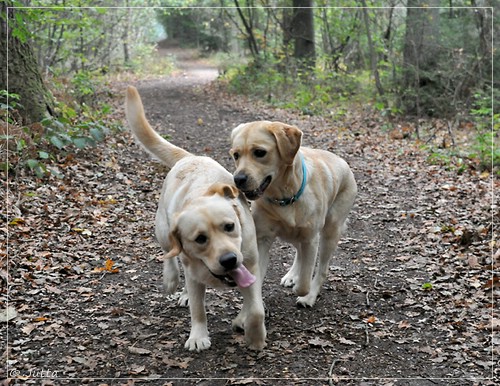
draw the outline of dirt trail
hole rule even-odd
[[[468,246],[459,246],[453,237],[438,229],[443,224],[465,225],[475,230],[480,223],[487,223],[483,210],[489,199],[488,182],[451,173],[426,165],[424,156],[409,144],[393,143],[378,129],[372,116],[346,115],[342,121],[330,121],[317,117],[305,117],[230,97],[207,84],[216,77],[216,69],[183,60],[183,72],[173,77],[137,82],[149,120],[157,130],[171,137],[172,142],[198,155],[210,155],[230,170],[234,169],[228,153],[230,130],[241,122],[264,119],[285,121],[304,129],[304,144],[336,152],[350,163],[359,184],[359,195],[350,218],[350,226],[332,262],[329,277],[315,306],[311,309],[296,308],[294,293],[278,284],[293,260],[293,249],[284,243],[274,243],[264,294],[267,311],[268,346],[261,354],[247,351],[241,334],[231,332],[231,322],[242,302],[237,291],[208,291],[207,306],[212,347],[201,353],[186,352],[183,347],[189,332],[189,310],[177,306],[175,296],[165,297],[160,292],[161,274],[160,250],[153,236],[156,205],[165,170],[133,142],[128,132],[110,139],[91,153],[79,154],[79,161],[65,166],[66,179],[36,186],[26,178],[15,181],[10,188],[17,193],[35,192],[23,204],[24,226],[37,231],[15,229],[11,235],[12,264],[9,297],[19,315],[9,323],[9,376],[28,377],[10,384],[40,384],[40,379],[29,379],[30,371],[52,371],[46,385],[75,384],[225,385],[230,384],[303,385],[494,385],[493,349],[499,338],[492,335],[490,278],[482,247],[489,241],[481,232]],[[477,195],[463,196],[460,186],[474,186]],[[116,273],[102,268],[111,259]],[[422,289],[424,283],[432,283],[432,288]]]

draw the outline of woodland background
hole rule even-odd
[[[0,3],[0,142],[1,190],[6,200],[0,211],[0,332],[9,339],[0,351],[9,368],[25,374],[33,369],[63,369],[69,384],[78,377],[126,378],[152,377],[234,377],[234,385],[255,377],[284,377],[283,385],[312,374],[325,378],[322,385],[342,378],[405,377],[403,381],[379,381],[385,385],[464,385],[460,378],[473,379],[470,384],[495,385],[499,339],[498,304],[500,255],[497,234],[498,203],[494,192],[500,185],[498,15],[498,0],[463,0],[311,1],[303,0],[165,1],[119,1],[56,0],[52,1],[9,1]],[[318,306],[311,310],[295,310],[293,295],[276,285],[293,252],[287,245],[276,245],[265,291],[266,304],[271,310],[267,350],[254,358],[240,347],[241,337],[228,334],[223,315],[235,311],[233,293],[212,296],[209,301],[218,322],[212,351],[197,356],[183,351],[181,339],[187,334],[188,313],[160,295],[157,285],[160,269],[157,244],[152,236],[152,219],[164,170],[133,144],[124,122],[123,91],[128,83],[139,86],[152,125],[174,142],[197,154],[209,154],[231,170],[226,148],[230,129],[245,120],[278,119],[302,127],[306,144],[333,151],[346,158],[356,174],[360,193],[351,217],[350,233],[343,239]],[[195,55],[195,69],[215,68],[218,75],[210,85],[194,76],[184,57]],[[11,382],[37,383],[34,378]]]

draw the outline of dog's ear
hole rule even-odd
[[[211,185],[206,194],[207,195],[213,195],[217,194],[221,196],[229,199],[233,199],[237,198],[239,194],[239,190],[234,186],[222,183],[216,183],[212,185]]]
[[[302,131],[294,126],[288,125],[278,122],[273,122],[269,127],[270,132],[273,134],[276,140],[278,150],[283,160],[287,165],[291,165],[301,145]]]
[[[169,252],[165,255],[165,258],[170,258],[178,256],[182,251],[182,245],[179,232],[177,228],[175,227],[170,231],[169,236],[170,248]]]

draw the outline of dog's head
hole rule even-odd
[[[236,167],[234,174],[234,180],[236,185],[245,195],[250,200],[258,199],[280,174],[288,167],[292,165],[301,144],[302,133],[298,128],[278,122],[258,121],[239,125],[233,130],[231,137],[232,146],[230,153],[235,161]]]
[[[241,252],[242,238],[242,230],[238,208],[234,200],[238,197],[239,192],[234,186],[223,184],[215,184],[205,194],[190,201],[183,210],[176,214],[169,234],[171,249],[165,258],[171,258],[183,253],[185,265],[192,266],[199,275],[208,279],[211,275],[229,286],[247,287],[255,281],[255,277],[243,266],[243,256]]]

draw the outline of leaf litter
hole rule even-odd
[[[96,384],[251,384],[359,384],[359,379],[368,384],[415,385],[494,385],[498,347],[499,245],[493,234],[492,216],[498,216],[498,203],[493,201],[492,188],[497,189],[500,181],[470,169],[462,174],[426,163],[426,154],[410,139],[395,139],[380,129],[384,118],[356,106],[339,120],[302,116],[228,95],[214,85],[194,87],[180,79],[150,80],[137,83],[152,124],[175,143],[194,153],[211,156],[233,171],[228,153],[230,129],[242,122],[260,119],[281,120],[304,129],[304,144],[336,152],[350,163],[357,179],[360,192],[350,217],[349,231],[342,239],[317,304],[311,309],[296,308],[293,292],[278,285],[293,259],[293,248],[280,242],[273,245],[271,263],[263,290],[267,313],[268,346],[261,354],[246,350],[242,335],[231,331],[231,323],[242,304],[238,292],[208,290],[207,306],[212,348],[196,354],[183,349],[190,325],[188,308],[178,306],[176,298],[161,295],[161,252],[154,238],[154,216],[165,169],[147,156],[126,132],[116,134],[90,152],[78,152],[69,162],[59,165],[66,178],[41,181],[22,173],[9,179],[3,234],[9,233],[8,268],[5,241],[1,245],[0,279],[3,283],[0,314],[2,337],[8,332],[8,344],[0,348],[9,368],[24,376],[34,370],[57,371],[57,384]],[[117,98],[116,119],[124,119],[121,96]],[[37,384],[39,380],[27,376],[22,383]],[[115,84],[118,93],[126,86]],[[6,180],[1,189],[7,193]]]

